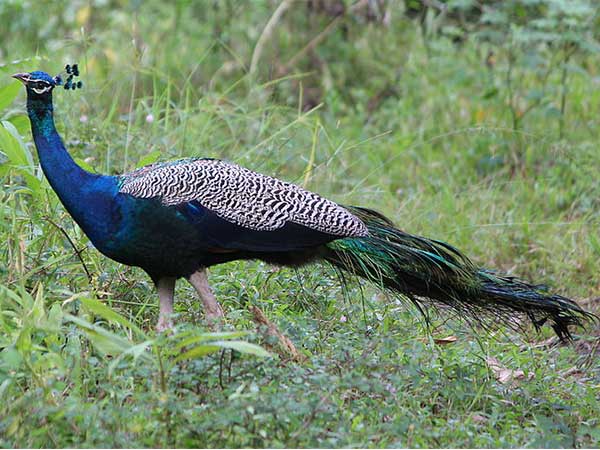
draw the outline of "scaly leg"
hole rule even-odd
[[[224,316],[223,311],[215,296],[212,291],[208,282],[207,273],[206,269],[204,268],[192,274],[188,279],[189,281],[198,293],[202,301],[204,308],[205,316],[208,322],[214,324],[218,328]]]
[[[158,322],[155,329],[159,332],[167,330],[173,327],[171,316],[173,314],[174,292],[176,278],[172,277],[166,277],[158,280],[156,284],[160,305],[160,309]]]

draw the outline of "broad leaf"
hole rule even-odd
[[[175,348],[179,350],[187,346],[200,342],[204,342],[208,341],[217,340],[232,339],[241,337],[249,333],[242,331],[238,331],[236,332],[225,332],[205,333],[198,335],[187,337],[176,344]]]
[[[90,341],[101,353],[114,356],[117,356],[124,352],[125,352],[135,345],[125,338],[109,331],[101,327],[91,323],[79,317],[68,314],[64,315],[66,320],[75,324],[83,331],[84,331]]]
[[[141,358],[145,360],[150,360],[151,357],[146,351],[154,344],[155,340],[148,340],[139,344],[131,346],[130,348],[123,352],[111,361],[110,365],[109,363],[108,373],[110,377],[114,371],[119,363],[127,356],[132,356],[134,362]]]
[[[18,81],[13,82],[0,88],[0,112],[12,103],[17,96],[20,91],[24,86]]]
[[[112,309],[99,301],[89,298],[81,298],[80,301],[86,308],[95,314],[110,322],[118,323],[122,326],[135,332],[139,337],[146,337],[146,334],[141,329],[124,317],[122,316]]]

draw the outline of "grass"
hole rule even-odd
[[[271,75],[278,60],[288,62],[311,37],[301,10],[289,14],[265,47],[255,78],[245,74],[256,41],[273,10],[267,1],[252,9],[227,1],[227,7],[203,8],[180,1],[174,8],[158,2],[115,10],[73,2],[72,13],[52,17],[53,32],[43,27],[47,18],[34,14],[27,2],[15,2],[0,11],[11,32],[0,46],[2,61],[23,60],[0,66],[0,116],[23,137],[23,145],[0,129],[2,191],[0,210],[0,446],[151,447],[599,447],[600,371],[597,324],[579,333],[571,346],[544,345],[551,331],[520,336],[504,328],[490,334],[440,316],[426,330],[416,312],[388,300],[372,288],[352,283],[345,294],[334,274],[321,267],[277,270],[259,262],[233,262],[210,270],[211,283],[227,312],[227,330],[248,330],[250,334],[228,338],[269,346],[252,322],[248,304],[258,305],[307,358],[304,363],[255,356],[255,347],[224,350],[179,360],[181,336],[204,336],[212,343],[224,341],[205,334],[200,307],[191,287],[181,282],[176,290],[179,336],[156,336],[152,330],[158,311],[154,288],[141,270],[121,266],[101,256],[69,217],[39,171],[20,93],[15,101],[9,74],[24,70],[45,69],[54,74],[65,62],[80,61],[85,90],[55,95],[58,128],[72,153],[82,163],[103,173],[118,173],[150,162],[188,156],[220,157],[301,184],[338,202],[376,207],[407,231],[448,241],[485,266],[549,285],[555,292],[573,297],[591,311],[599,312],[600,203],[598,138],[599,94],[593,87],[600,68],[594,58],[579,57],[586,70],[570,73],[564,137],[559,139],[558,119],[542,107],[530,111],[516,131],[503,94],[502,61],[489,73],[482,44],[470,39],[458,47],[442,37],[431,36],[426,49],[419,30],[399,14],[390,28],[346,20],[348,41],[338,29],[319,47],[320,69],[302,64],[282,79]],[[370,111],[368,104],[400,71],[397,92]],[[519,379],[502,384],[490,358],[507,371],[524,371]],[[306,105],[315,88],[320,89],[317,105]],[[483,95],[492,85],[500,91],[496,96]],[[525,71],[521,84],[536,84]],[[549,81],[560,86],[560,75]]]

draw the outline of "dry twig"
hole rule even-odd
[[[265,44],[270,37],[275,27],[287,9],[288,9],[295,0],[283,0],[277,8],[267,23],[261,35],[258,40],[253,52],[249,72],[251,77],[255,74],[257,66]]]
[[[297,350],[291,340],[281,333],[275,324],[270,321],[265,315],[261,309],[251,304],[249,308],[253,315],[253,319],[259,328],[259,332],[261,327],[265,327],[262,333],[267,337],[276,338],[279,344],[279,348],[274,348],[275,351],[285,358],[289,358],[297,362],[302,362],[304,358]]]

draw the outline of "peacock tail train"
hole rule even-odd
[[[564,297],[545,293],[543,287],[529,284],[514,277],[502,276],[476,266],[456,249],[446,243],[408,234],[394,227],[388,219],[373,210],[356,207],[347,207],[350,211],[362,220],[370,231],[368,236],[339,239],[328,243],[325,259],[336,268],[364,278],[394,294],[409,299],[425,316],[427,307],[451,309],[469,322],[489,326],[501,322],[513,327],[519,327],[519,318],[528,317],[537,329],[548,321],[560,339],[566,341],[571,339],[570,326],[583,326],[584,322],[596,317],[581,308],[573,301]]]

